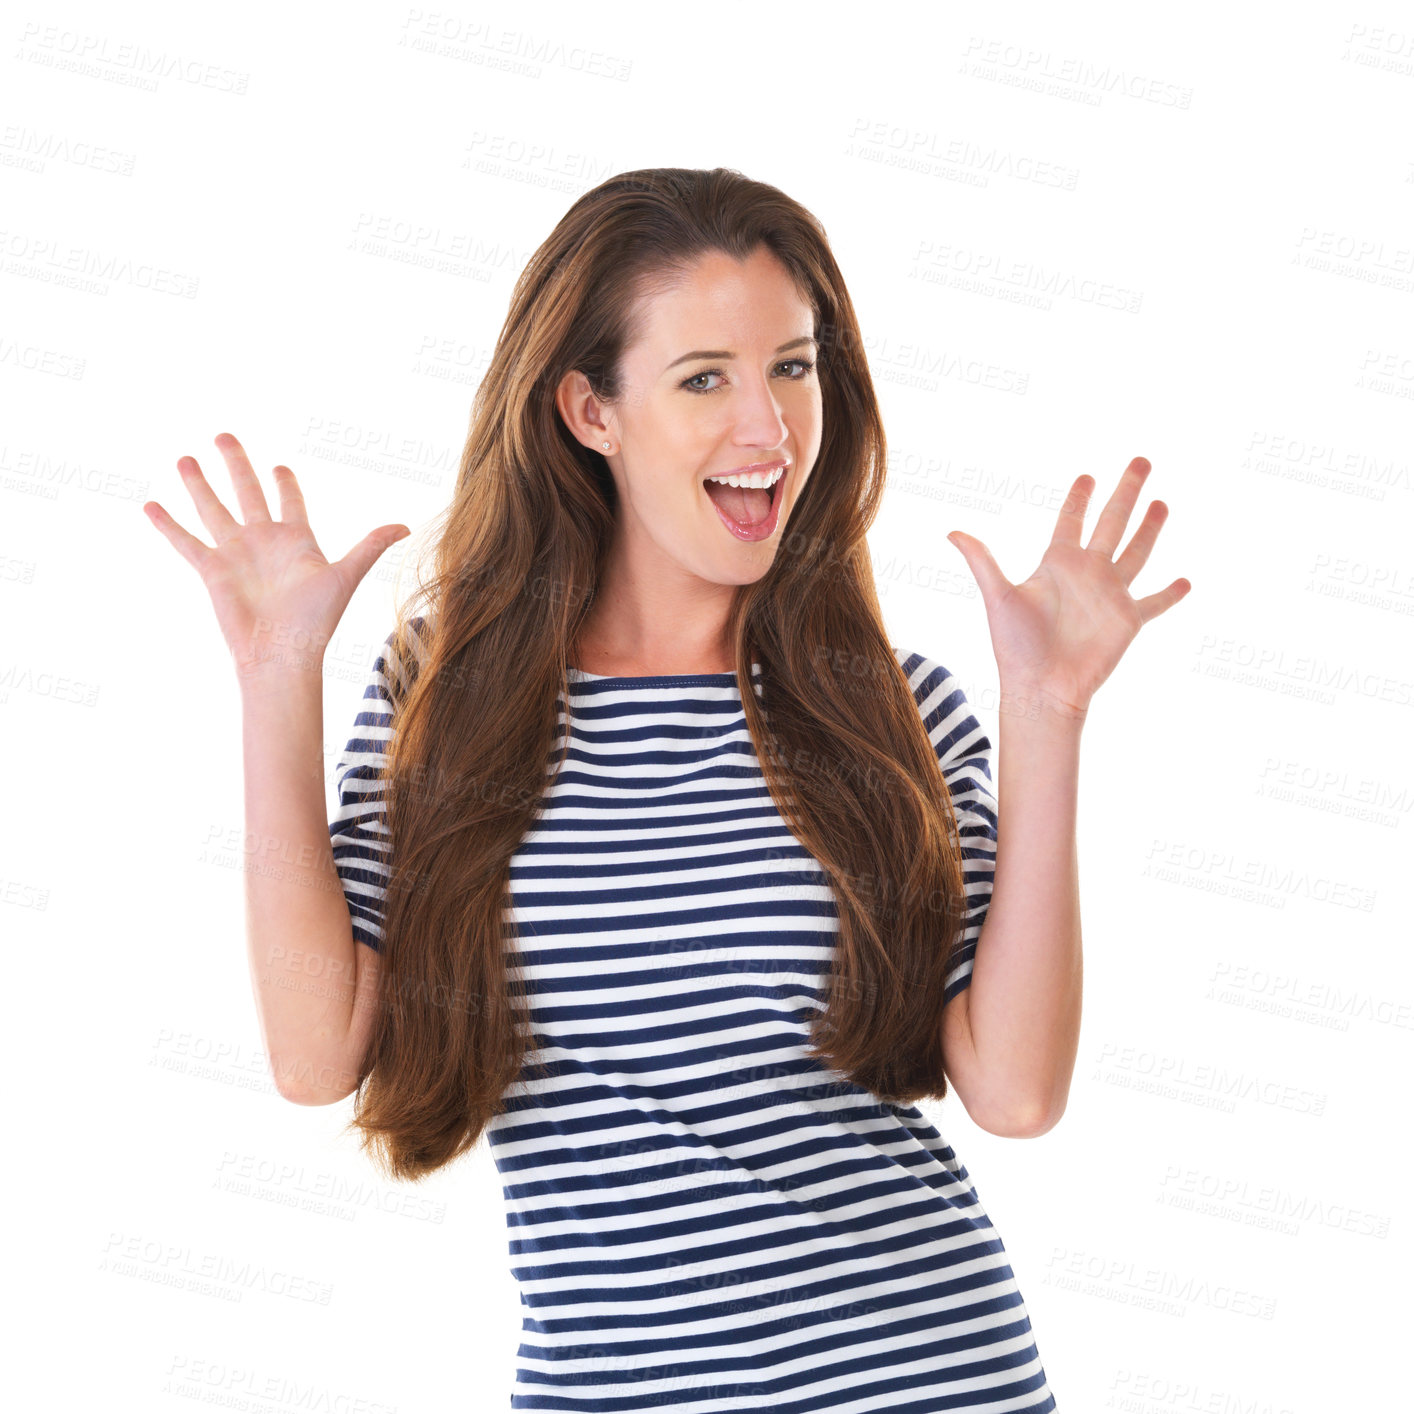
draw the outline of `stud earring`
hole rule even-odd
[[[602,445],[606,451],[610,449],[610,443],[606,440]]]

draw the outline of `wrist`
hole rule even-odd
[[[237,680],[242,697],[260,698],[310,690],[311,685],[322,690],[323,676],[323,656],[293,653],[275,655],[253,662],[237,665]]]
[[[999,714],[1003,719],[1010,718],[1045,722],[1049,724],[1081,727],[1088,716],[1088,703],[1076,704],[1038,683],[1004,679],[1000,685],[1000,699]]]

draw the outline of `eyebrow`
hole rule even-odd
[[[690,360],[707,358],[720,359],[732,359],[737,356],[731,351],[719,350],[697,350],[685,354],[676,359],[666,367],[665,371]],[[782,344],[774,351],[777,355],[802,345],[817,343],[813,336],[802,336]]]

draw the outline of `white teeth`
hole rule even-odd
[[[768,472],[757,472],[705,478],[705,480],[740,487],[764,489],[774,484],[784,473],[784,468],[776,468]]]

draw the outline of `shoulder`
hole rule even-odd
[[[373,667],[368,692],[384,697],[399,696],[405,693],[427,656],[430,633],[426,615],[421,615],[397,622],[381,643]]]
[[[930,715],[940,709],[954,711],[968,702],[957,678],[943,663],[916,650],[895,646],[893,652],[921,710]]]
[[[925,727],[939,757],[952,761],[963,755],[982,755],[990,750],[990,742],[958,678],[943,662],[915,650],[894,646],[893,651],[911,688]]]

